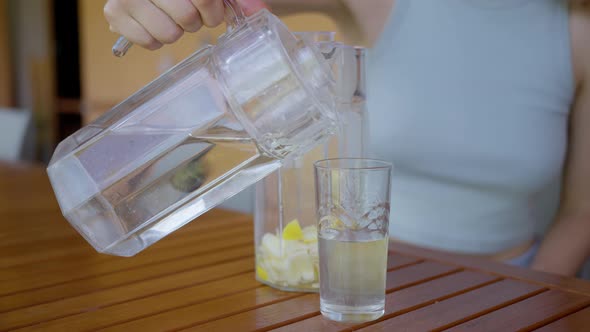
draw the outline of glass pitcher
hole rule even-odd
[[[228,30],[219,40],[216,46],[206,46],[112,109],[94,122],[76,132],[59,144],[51,160],[47,171],[62,212],[71,225],[99,252],[122,256],[132,256],[279,168],[283,159],[291,155],[304,153],[324,141],[336,131],[338,118],[332,93],[334,81],[325,59],[312,41],[295,37],[278,18],[265,9],[246,19],[239,8],[233,7],[234,16],[228,18]]]
[[[304,155],[290,157],[284,160],[282,167],[256,184],[255,229],[256,261],[256,276],[259,281],[276,288],[291,291],[319,291],[319,259],[318,255],[315,198],[314,171],[313,163],[317,160],[331,158],[359,158],[364,156],[368,132],[367,127],[365,85],[365,49],[361,47],[354,47],[331,41],[333,34],[325,33],[302,33],[301,36],[315,40],[330,65],[336,83],[334,87],[340,121],[339,132],[323,145],[318,146]]]

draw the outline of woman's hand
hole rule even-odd
[[[223,0],[108,0],[104,8],[104,14],[110,26],[111,31],[124,36],[130,41],[145,48],[152,50],[158,49],[164,45],[175,42],[186,32],[196,32],[203,26],[214,27],[222,23],[224,19],[224,5]],[[250,15],[267,6],[261,0],[238,0],[246,15]]]

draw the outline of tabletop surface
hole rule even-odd
[[[60,213],[44,171],[41,167],[0,165],[0,330],[77,331],[306,331],[514,331],[518,330],[561,331],[590,331],[590,282],[535,272],[475,258],[463,257],[392,243],[388,262],[386,314],[378,321],[357,325],[333,323],[320,315],[318,294],[282,292],[258,283],[254,277],[253,229],[251,216],[220,210],[213,210],[132,258],[113,257],[96,253],[67,223]]]

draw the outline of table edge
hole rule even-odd
[[[480,271],[530,282],[534,282],[549,287],[572,292],[588,296],[590,296],[590,281],[576,278],[557,275],[540,271],[536,271],[495,261],[475,257],[471,257],[447,252],[442,252],[405,243],[394,242],[389,244],[389,250],[393,252],[402,254],[461,266],[467,268]]]

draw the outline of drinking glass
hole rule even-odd
[[[320,308],[323,315],[332,320],[344,322],[361,322],[377,319],[384,314],[387,258],[388,254],[388,229],[390,206],[390,184],[392,165],[383,160],[362,159],[326,159],[315,163],[315,173],[319,247]]]

